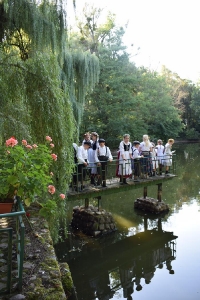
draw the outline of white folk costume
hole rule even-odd
[[[142,160],[141,158],[142,169],[142,173],[146,174],[150,174],[152,171],[152,162],[151,153],[150,151],[152,147],[152,144],[149,142],[151,141],[145,142],[144,141],[140,143],[140,148],[139,146],[140,151],[143,156]]]
[[[164,163],[161,161],[163,160],[164,146],[162,145],[158,145],[160,144],[156,145],[157,155],[158,163],[160,164]]]
[[[130,177],[132,173],[131,162],[130,154],[131,156],[132,154],[132,146],[130,142],[126,143],[123,141],[121,141],[119,147],[119,163],[117,175],[120,176],[122,176],[126,178]],[[123,158],[124,155],[124,160]]]
[[[156,150],[153,146],[152,151],[152,162],[153,170],[156,170],[158,167],[158,163],[157,152],[157,148]]]
[[[168,142],[165,146],[164,154],[163,159],[163,165],[167,166],[171,166],[172,164],[172,155],[174,152],[175,151],[171,151],[172,144],[171,146]]]
[[[77,156],[78,160],[78,164],[84,164],[85,162],[89,163],[88,157],[88,153],[87,149],[85,149],[83,145],[78,147]]]
[[[134,171],[134,176],[135,176],[139,177],[141,173],[141,165],[140,158],[141,158],[140,154],[139,149],[134,146],[132,148],[132,159],[133,157],[132,164],[132,169],[134,170],[133,173]]]
[[[99,145],[96,150],[95,153],[95,162],[101,164],[97,167],[97,171],[99,176],[99,180],[100,180],[103,187],[106,187],[107,169],[107,162],[108,160],[112,161],[113,159],[110,149],[104,144],[103,146]],[[100,139],[99,141],[100,145],[102,140],[102,142],[106,141],[104,139]]]
[[[107,160],[113,160],[113,158],[110,150],[109,147],[105,146],[105,145],[102,147],[99,145],[96,150],[95,153],[95,162],[99,162],[101,161],[101,157],[100,159],[101,156],[103,161],[104,158],[102,157],[106,157],[108,158],[104,160],[106,161]]]
[[[90,160],[91,174],[95,175],[96,173],[97,175],[97,167],[95,161],[95,153],[96,149],[100,146],[99,145],[98,141],[92,141],[91,146],[92,151],[91,151],[90,155],[90,159],[89,162]]]

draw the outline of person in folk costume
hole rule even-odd
[[[150,142],[148,135],[143,135],[143,142],[140,143],[139,152],[140,150],[141,155],[143,155],[143,158],[141,159],[142,167],[142,173],[146,175],[146,176],[148,175],[152,176],[151,171],[152,173],[152,161],[151,157],[152,149],[152,144]]]
[[[167,144],[165,146],[163,158],[163,163],[165,167],[166,165],[166,169],[165,174],[167,175],[169,172],[169,168],[172,164],[172,155],[175,151],[176,150],[172,151],[171,150],[172,146],[174,143],[174,139],[169,139]]]
[[[133,143],[132,150],[132,154],[133,162],[132,166],[134,175],[134,180],[137,180],[141,173],[141,165],[140,158],[144,157],[142,155],[141,157],[139,150],[140,142],[138,141],[134,141]]]
[[[153,173],[152,171],[152,176],[155,176],[158,168],[158,164],[157,153],[157,149],[155,148],[155,144],[152,142],[151,141],[152,147],[152,169]]]
[[[112,162],[113,158],[110,150],[109,147],[105,146],[105,140],[101,138],[100,140],[99,138],[99,145],[96,150],[95,153],[95,162],[96,162],[98,167],[97,168],[98,173],[99,177],[102,175],[101,179],[102,183],[102,187],[107,187],[106,185],[107,167],[107,163],[108,161]]]
[[[90,157],[89,162],[90,160],[91,174],[91,184],[97,185],[97,183],[95,179],[97,178],[97,166],[95,162],[95,152],[98,146],[99,146],[99,141],[98,143],[99,136],[96,132],[92,132],[91,135],[92,142],[91,144]]]
[[[81,183],[81,190],[83,190],[83,181],[85,177],[87,171],[86,167],[89,165],[88,154],[88,149],[90,148],[91,144],[89,141],[85,141],[80,147],[78,147],[77,155],[78,161],[78,181],[82,182]],[[77,184],[78,186],[78,183]]]
[[[120,142],[118,156],[119,161],[117,171],[117,176],[120,177],[120,183],[125,184],[127,184],[126,179],[132,176],[132,169],[131,165],[132,153],[132,146],[130,140],[130,135],[128,134],[124,134],[123,139],[124,140]]]
[[[83,136],[84,138],[82,144],[82,146],[85,141],[92,143],[91,136],[90,132],[86,132]]]
[[[157,142],[157,144],[155,148],[157,151],[157,156],[159,167],[159,175],[162,175],[163,158],[164,150],[165,146],[164,148],[163,143],[161,139],[160,138]]]

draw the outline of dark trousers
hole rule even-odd
[[[101,162],[101,166],[98,166],[97,169],[98,175],[102,176],[101,177],[102,182],[102,186],[104,186],[105,188],[106,184],[107,168],[107,162]]]
[[[141,164],[139,159],[134,159],[134,175],[138,177],[141,175]]]
[[[73,182],[74,186],[78,187],[76,186],[78,186],[78,182],[81,182],[81,185],[83,185],[83,182],[86,176],[87,171],[85,165],[83,164],[78,164],[76,167],[76,171],[73,175]]]

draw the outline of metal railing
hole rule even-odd
[[[154,174],[152,174],[155,170],[155,176],[167,176],[165,173],[165,164],[172,164],[169,167],[169,174],[176,175],[176,155],[174,154],[166,157],[159,158],[158,156],[154,157],[143,157],[135,160],[131,159],[125,160],[125,161],[117,159],[117,157],[113,157],[113,162],[105,161],[100,164],[92,162],[87,166],[80,166],[80,164],[76,164],[74,169],[74,173],[72,177],[71,187],[72,191],[76,191],[79,192],[83,190],[85,186],[90,184],[98,186],[106,184],[113,184],[119,182],[120,177],[124,178],[128,176],[127,172],[130,167],[132,170],[132,176],[130,176],[130,180],[134,180],[134,171],[137,169],[138,174],[135,175],[138,180],[145,180],[148,178],[153,176]],[[161,169],[161,164],[162,166],[162,172]]]
[[[0,214],[0,226],[2,220],[7,222],[8,228],[4,228],[0,229],[0,233],[8,233],[8,247],[5,247],[4,255],[7,255],[7,260],[6,264],[7,268],[7,274],[6,287],[1,289],[0,290],[0,295],[11,293],[12,285],[16,282],[15,289],[22,290],[22,274],[23,270],[24,250],[24,242],[25,228],[22,217],[25,213],[23,206],[19,198],[17,196],[17,201],[14,207],[14,211],[8,213]],[[17,268],[17,275],[13,276],[12,268],[13,262],[13,256],[15,256]],[[6,243],[6,241],[3,242]],[[13,252],[14,249],[14,253]]]

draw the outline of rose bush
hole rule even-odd
[[[65,194],[59,194],[54,185],[53,173],[51,169],[56,162],[57,156],[53,151],[54,143],[53,145],[51,137],[46,136],[46,144],[28,144],[27,140],[22,140],[20,144],[15,137],[12,137],[6,141],[4,146],[0,147],[0,201],[4,201],[5,198],[9,197],[20,196],[26,205],[36,201],[40,202],[42,206],[46,206],[49,200],[51,204],[54,199],[65,199]]]

